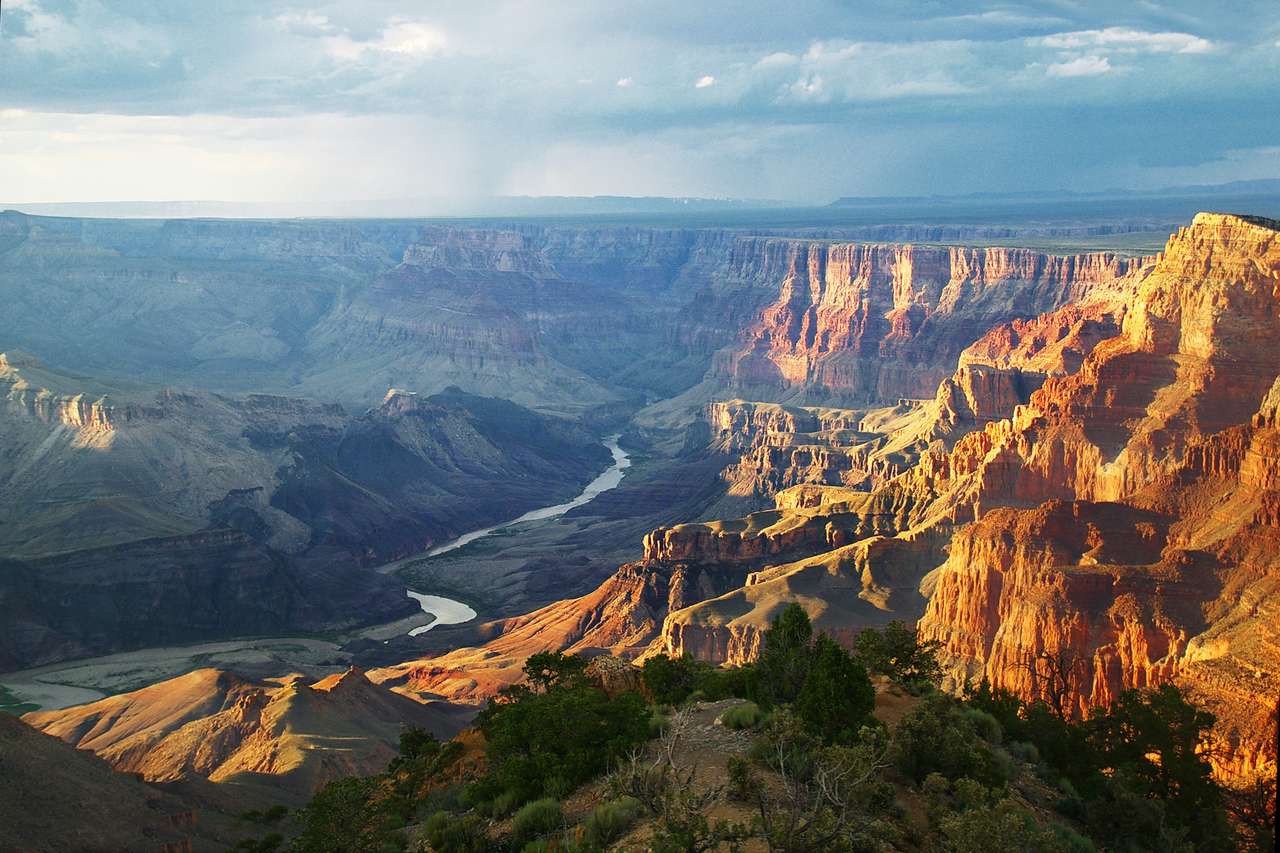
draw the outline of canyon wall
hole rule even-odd
[[[801,387],[810,395],[820,392],[859,402],[932,397],[939,382],[954,369],[957,356],[991,327],[1010,320],[1028,318],[1082,299],[1145,263],[1104,254],[1058,257],[1017,249],[976,249],[767,241],[760,247],[773,278],[782,279],[778,298],[762,311],[741,349],[721,356],[714,369],[744,386]]]
[[[289,392],[363,407],[376,404],[391,386],[431,394],[451,385],[564,415],[670,397],[707,380],[704,400],[736,388],[861,403],[930,396],[961,350],[996,323],[1037,315],[1106,285],[1136,263],[1101,254],[1061,258],[1025,250],[932,248],[765,237],[716,228],[553,227],[522,224],[485,228],[405,222],[138,221],[52,219],[5,212],[8,241],[0,255],[0,294],[10,308],[0,320],[5,348],[20,348],[72,370],[214,389]]]

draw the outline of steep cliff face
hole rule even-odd
[[[970,500],[982,520],[955,536],[948,561],[924,584],[931,602],[920,624],[923,635],[943,642],[955,678],[983,675],[1028,695],[1044,689],[1035,661],[1041,654],[1070,661],[1069,703],[1077,712],[1108,701],[1122,689],[1174,680],[1219,714],[1226,748],[1220,764],[1229,774],[1274,766],[1274,746],[1261,733],[1273,730],[1274,706],[1264,687],[1280,674],[1280,649],[1273,618],[1277,585],[1275,388],[1280,362],[1267,342],[1280,333],[1280,225],[1263,220],[1204,214],[1170,240],[1167,250],[1142,277],[1120,334],[1097,345],[1076,374],[1049,380],[1013,418],[962,439],[949,459],[932,469],[958,503]],[[1037,509],[985,509],[1023,506],[1049,500]]]
[[[749,331],[747,345],[719,360],[716,369],[743,385],[803,386],[858,401],[931,397],[938,383],[951,371],[960,352],[995,324],[1052,310],[1110,284],[1140,264],[1108,255],[1053,257],[1023,250],[942,248],[773,241],[763,247],[771,274],[782,276],[780,294]]]
[[[869,489],[901,472],[906,458],[882,451],[886,442],[884,432],[863,428],[864,411],[847,409],[789,406],[778,404],[735,400],[709,404],[705,417],[710,426],[714,446],[722,452],[739,454],[739,461],[725,469],[722,476],[729,484],[729,494],[769,499],[784,489],[803,483],[824,484]]]
[[[226,783],[247,782],[306,797],[330,780],[381,772],[397,753],[399,734],[407,727],[419,727],[443,739],[454,736],[467,717],[448,705],[419,703],[371,683],[361,671],[352,670],[311,683],[297,675],[260,683],[223,671],[203,669],[135,691],[74,708],[27,714],[24,721],[81,749],[91,751],[121,771],[136,773],[147,781],[171,781],[195,776]]]

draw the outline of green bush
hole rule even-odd
[[[489,841],[485,835],[481,818],[476,815],[467,815],[456,818],[442,810],[429,817],[424,826],[424,833],[428,842],[436,853],[483,853],[491,848]]]
[[[1013,741],[1006,745],[1007,751],[1015,758],[1027,764],[1038,765],[1041,761],[1041,757],[1039,751],[1035,745],[1031,743],[1023,741]]]
[[[655,707],[651,709],[648,720],[648,734],[651,739],[659,737],[666,731],[670,721],[669,716],[663,712],[661,708]]]
[[[760,673],[754,663],[734,668],[717,668],[703,663],[696,671],[695,680],[695,691],[700,692],[706,697],[705,701],[715,701],[732,697],[747,699],[760,703]]]
[[[561,804],[553,798],[543,798],[526,804],[517,811],[513,819],[512,826],[513,842],[518,846],[548,834],[561,827],[564,821]]]
[[[738,730],[753,729],[761,725],[765,718],[764,712],[754,702],[748,702],[735,706],[725,711],[720,718],[721,724],[727,729]]]
[[[491,801],[488,812],[493,818],[501,818],[511,813],[519,804],[519,797],[513,792],[508,791],[500,794]]]
[[[751,761],[743,756],[735,755],[729,757],[727,763],[728,784],[727,789],[728,796],[732,799],[739,802],[751,802],[755,801],[758,782],[753,773]]]
[[[962,712],[979,737],[991,744],[999,745],[1002,741],[1003,734],[1001,725],[993,715],[981,709],[970,707],[964,707]]]
[[[973,724],[955,701],[944,695],[938,694],[924,700],[898,724],[894,736],[894,757],[899,769],[919,782],[935,771],[951,781],[966,776],[990,787],[999,787],[1008,780],[1010,762],[1007,756],[997,758],[990,747],[979,738]]]
[[[993,805],[968,809],[945,816],[939,822],[939,829],[945,840],[945,849],[951,853],[988,853],[999,850],[1034,851],[1038,853],[1080,853],[1081,849],[1070,839],[1065,838],[1050,827],[1039,823],[1033,814],[1008,799]]]
[[[522,684],[505,690],[480,713],[477,723],[485,735],[490,768],[488,777],[477,788],[474,800],[491,799],[504,790],[514,793],[520,802],[548,795],[563,795],[608,769],[615,760],[650,737],[650,713],[642,698],[633,691],[611,698],[600,689],[573,675],[554,674],[577,671],[577,667],[562,658],[539,661],[539,682],[547,685],[542,693]]]
[[[584,823],[582,839],[584,845],[589,849],[603,849],[624,835],[641,815],[644,810],[640,802],[632,797],[623,797],[597,806]]]

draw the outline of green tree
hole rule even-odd
[[[759,673],[761,698],[767,702],[780,704],[791,702],[798,696],[807,676],[810,658],[809,649],[812,638],[812,626],[807,613],[799,604],[791,603],[774,619],[763,637],[763,645],[757,667]]]
[[[810,661],[807,674],[794,704],[796,713],[809,729],[828,743],[852,740],[874,709],[875,691],[864,667],[836,642],[826,635],[820,634],[809,653]]]
[[[1197,850],[1221,849],[1229,832],[1221,789],[1213,780],[1211,768],[1202,750],[1216,717],[1189,704],[1174,685],[1165,685],[1145,693],[1133,690],[1122,693],[1110,709],[1090,720],[1088,727],[1100,767],[1113,778],[1122,773],[1130,786],[1145,796],[1164,804],[1168,821],[1185,828]]]
[[[299,853],[359,853],[382,850],[393,839],[393,831],[401,822],[376,806],[375,798],[379,785],[378,777],[346,778],[332,782],[322,788],[298,814],[301,830],[293,843],[293,850]]]
[[[582,676],[587,662],[576,655],[567,655],[558,651],[548,651],[532,655],[527,659],[523,669],[528,683],[535,689],[544,691],[556,684],[566,684]]]
[[[941,679],[941,667],[937,659],[937,652],[941,644],[935,641],[920,643],[915,629],[907,627],[902,621],[891,621],[883,630],[868,628],[860,632],[855,642],[856,656],[869,671],[885,675],[895,682],[914,689],[937,684]]]

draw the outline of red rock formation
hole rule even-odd
[[[955,678],[983,675],[1025,694],[1036,692],[1029,663],[1037,654],[1065,655],[1074,662],[1070,702],[1076,712],[1110,701],[1119,690],[1174,680],[1222,717],[1219,732],[1230,748],[1220,764],[1228,773],[1275,765],[1271,731],[1274,699],[1263,686],[1280,678],[1280,636],[1275,619],[1280,573],[1276,515],[1280,441],[1275,426],[1280,353],[1269,343],[1280,336],[1280,225],[1265,221],[1203,213],[1173,238],[1154,266],[1142,272],[1134,302],[1119,335],[1096,346],[1075,375],[1049,380],[1015,416],[962,439],[950,456],[932,460],[928,475],[944,487],[952,506],[969,504],[981,521],[956,535],[947,562],[925,584],[931,600],[920,626],[925,637],[942,641]],[[1035,510],[988,509],[1025,506],[1049,500]]]

